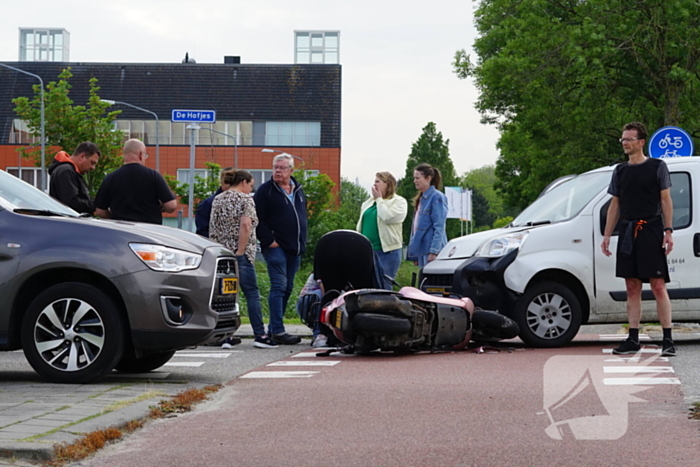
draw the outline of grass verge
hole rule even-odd
[[[147,417],[131,421],[119,427],[112,427],[88,433],[72,443],[65,443],[57,444],[54,448],[54,458],[43,465],[47,467],[61,467],[82,460],[100,450],[109,443],[120,439],[124,436],[142,428],[148,419],[156,419],[174,416],[179,413],[189,412],[194,405],[208,399],[209,395],[219,390],[224,386],[217,384],[198,389],[192,388],[181,391],[169,399],[161,400],[156,406],[152,406]]]

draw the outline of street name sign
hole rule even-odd
[[[191,122],[212,123],[216,122],[216,110],[190,110],[172,109],[171,120],[173,122]]]

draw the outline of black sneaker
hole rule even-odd
[[[612,350],[612,354],[618,355],[622,355],[633,354],[639,351],[641,347],[639,343],[640,342],[636,342],[629,338],[627,338],[620,346]]]
[[[674,343],[672,339],[668,339],[664,338],[662,342],[662,350],[661,355],[666,357],[671,356],[676,356],[676,348]]]
[[[260,335],[256,336],[253,343],[254,347],[259,348],[269,349],[273,349],[279,346],[274,342],[266,335]]]
[[[231,349],[234,345],[238,345],[242,342],[240,338],[232,336],[232,337],[227,338],[222,344],[221,348],[224,349]]]
[[[281,333],[271,335],[271,340],[276,343],[286,345],[293,345],[297,344],[301,342],[301,338],[298,336],[293,336],[285,332],[286,333]]]

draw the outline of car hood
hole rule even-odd
[[[139,223],[126,221],[86,218],[61,218],[62,220],[90,225],[91,227],[110,230],[114,234],[126,240],[130,243],[149,243],[161,245],[197,253],[202,253],[205,249],[215,246],[221,248],[219,244],[199,235],[180,229],[154,224]]]
[[[531,229],[520,227],[512,227],[510,228],[502,228],[480,232],[453,239],[439,252],[438,259],[452,259],[469,258],[473,256],[481,246],[489,240],[507,235],[512,233]]]

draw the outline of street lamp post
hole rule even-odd
[[[189,229],[191,232],[195,232],[194,215],[194,208],[193,210],[194,202],[194,174],[195,156],[196,148],[195,144],[196,138],[196,133],[201,127],[196,123],[192,123],[185,128],[191,130],[190,143],[190,150],[189,189],[188,215],[189,221]]]
[[[35,74],[1,63],[0,66],[34,77],[39,80],[41,88],[40,99],[41,99],[40,106],[40,117],[41,159],[41,191],[47,192],[45,160],[45,119],[44,96],[44,84],[42,78]]]
[[[238,170],[238,165],[237,144],[237,138],[231,135],[206,127],[200,127],[200,129],[205,129],[215,133],[217,133],[234,139],[234,168]]]
[[[156,171],[160,172],[159,155],[159,121],[158,117],[156,113],[151,111],[122,101],[118,101],[105,99],[101,99],[101,101],[112,105],[118,104],[127,106],[153,115],[156,121]]]

